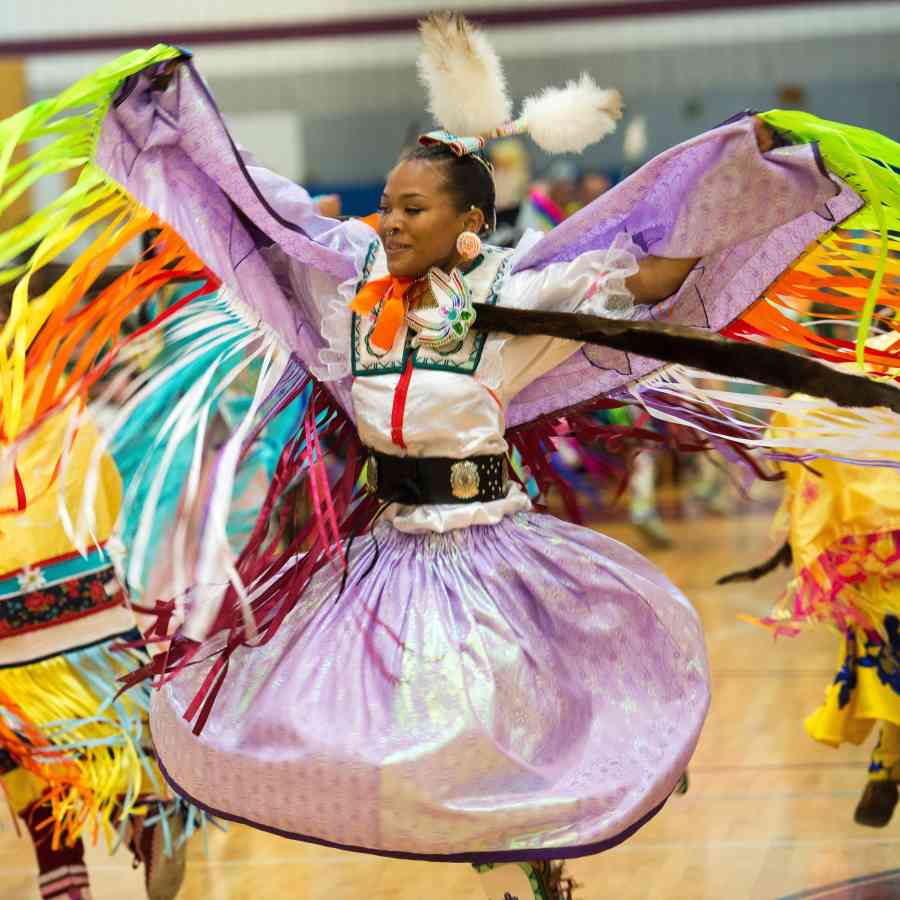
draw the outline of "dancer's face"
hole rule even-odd
[[[461,262],[456,247],[457,238],[463,231],[470,230],[479,233],[484,223],[483,213],[477,209],[460,212],[455,197],[449,192],[443,165],[425,160],[411,160],[400,163],[389,175],[381,199],[379,233],[385,248],[389,272],[396,277],[419,277],[435,266],[447,271]]]

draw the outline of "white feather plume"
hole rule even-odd
[[[616,124],[622,113],[621,95],[615,89],[601,89],[587,73],[583,73],[578,81],[569,81],[564,88],[549,87],[545,89],[538,95],[528,98],[523,105],[523,116],[527,121],[528,132],[539,146],[550,153],[580,153],[588,146],[599,141],[615,130]]]
[[[500,60],[485,35],[462,16],[454,13],[433,13],[420,23],[422,50],[418,60],[419,77],[429,94],[429,110],[443,129],[460,136],[480,135],[498,128],[512,117],[512,105],[506,91],[506,82]]]

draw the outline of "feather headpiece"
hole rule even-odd
[[[506,92],[506,83],[501,62],[486,36],[460,15],[453,13],[433,13],[420,23],[422,50],[418,60],[419,77],[428,90],[429,110],[445,130],[456,135],[479,135],[496,130],[512,117],[512,104]]]
[[[469,153],[491,139],[526,133],[543,149],[551,153],[579,152],[613,132],[623,109],[619,91],[600,88],[586,72],[562,88],[548,88],[524,101],[521,117],[512,121],[512,104],[507,94],[505,77],[500,60],[485,35],[458,13],[431,14],[419,25],[423,49],[418,61],[419,77],[428,90],[430,110],[442,127],[443,132],[431,132],[420,140],[429,143],[437,141],[448,144],[458,156]]]

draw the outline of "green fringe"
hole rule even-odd
[[[115,93],[125,78],[157,63],[182,56],[184,51],[164,44],[159,44],[149,49],[132,51],[101,67],[57,95],[37,102],[0,122],[0,213],[43,177],[85,167],[91,162],[99,130]],[[96,175],[86,183],[73,186],[47,208],[36,213],[27,221],[5,233],[0,240],[0,264],[4,265],[69,218],[63,214],[72,202],[96,186]],[[14,165],[9,165],[17,146],[52,137],[51,142]],[[4,269],[1,284],[19,277],[28,266]]]
[[[859,366],[863,367],[865,342],[870,331],[888,255],[890,232],[895,238],[900,230],[900,178],[896,172],[900,167],[900,145],[877,132],[819,118],[808,113],[788,110],[773,110],[760,114],[761,119],[795,143],[817,143],[827,168],[850,185],[864,200],[865,206],[844,223],[844,227],[875,232],[880,236],[879,254],[862,313],[857,335],[856,358]]]

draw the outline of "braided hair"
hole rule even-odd
[[[484,161],[471,154],[457,157],[447,145],[437,143],[427,146],[416,145],[405,152],[401,158],[401,162],[419,160],[441,165],[446,177],[446,188],[453,198],[459,212],[464,213],[473,207],[482,210],[485,221],[481,234],[489,234],[496,226],[495,190],[493,178]]]

